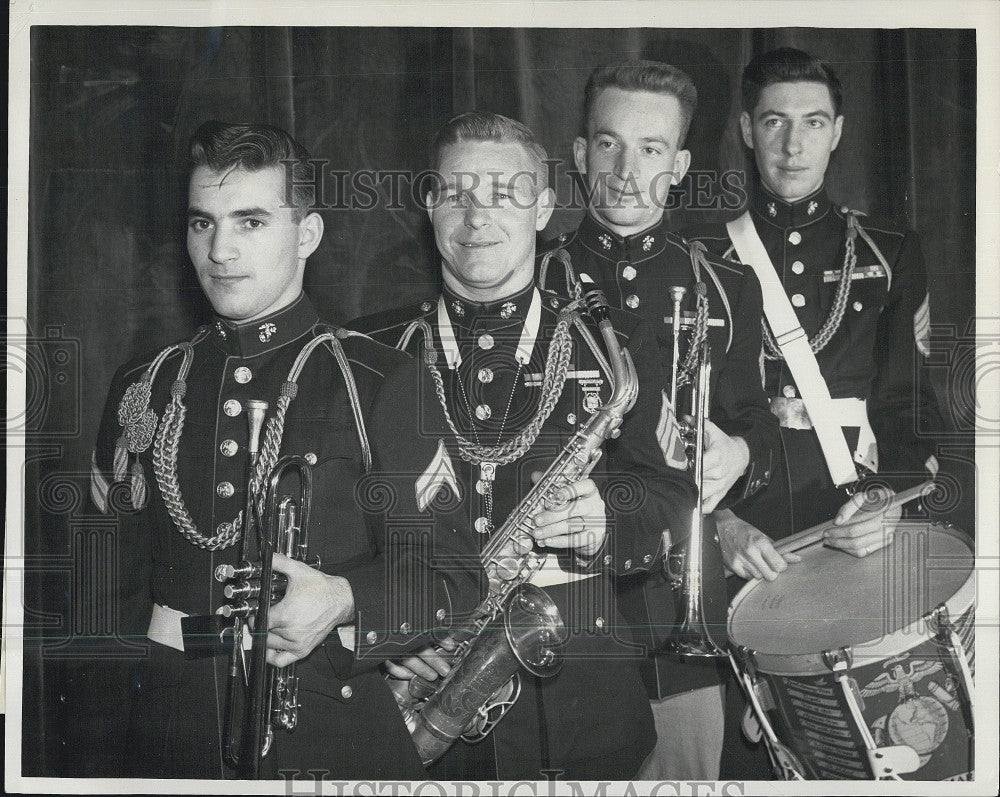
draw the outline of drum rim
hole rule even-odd
[[[924,615],[917,618],[911,623],[878,639],[849,646],[853,656],[852,669],[906,652],[934,637],[934,633],[930,631]],[[754,668],[763,673],[779,676],[827,675],[832,672],[823,659],[824,651],[790,654],[764,653],[748,649],[753,658]],[[973,567],[967,578],[951,597],[943,601],[953,622],[974,608],[976,589],[975,552],[972,538],[951,524],[934,521],[928,525],[939,533],[947,534],[965,545],[973,556]],[[730,604],[727,619],[727,632],[732,640],[733,615],[748,593],[761,583],[763,579],[753,579],[739,591]]]

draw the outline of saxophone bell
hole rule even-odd
[[[429,766],[448,750],[459,736],[471,743],[483,740],[488,735],[516,700],[520,691],[519,670],[523,668],[536,677],[552,677],[562,668],[561,648],[565,643],[568,635],[555,604],[545,591],[526,582],[513,590],[499,615],[487,619],[475,637],[458,648],[461,654],[456,664],[418,712],[404,710],[404,716],[425,766]]]

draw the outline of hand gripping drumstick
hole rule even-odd
[[[850,523],[843,525],[851,525],[872,519],[884,512],[901,506],[911,501],[924,497],[933,491],[936,486],[935,480],[931,479],[900,493],[895,494],[883,505],[879,502],[874,502],[878,510],[863,511],[865,506],[851,519]],[[775,549],[780,553],[792,553],[821,541],[827,531],[836,528],[843,528],[830,521],[824,521],[774,543]],[[726,567],[725,572],[727,577],[734,575],[733,571]]]
[[[931,479],[893,496],[887,502],[876,501],[871,504],[863,504],[860,511],[852,517],[848,523],[838,526],[830,521],[826,521],[789,536],[775,543],[776,550],[781,553],[794,552],[822,540],[828,530],[861,523],[872,519],[887,511],[897,508],[911,501],[924,497],[934,490],[936,485],[935,480]],[[864,511],[867,506],[873,506],[877,508]]]

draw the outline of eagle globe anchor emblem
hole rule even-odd
[[[894,664],[891,673],[887,672],[881,674],[861,690],[862,697],[871,697],[878,694],[899,692],[898,705],[887,715],[881,716],[871,724],[875,745],[882,746],[887,735],[893,744],[910,746],[917,754],[921,768],[928,762],[932,754],[943,742],[947,735],[950,723],[947,708],[934,696],[917,694],[915,683],[943,669],[940,662],[911,662],[905,667],[900,664]],[[941,693],[951,706],[955,702],[951,693],[954,688],[949,679],[944,687],[932,682],[930,691]]]

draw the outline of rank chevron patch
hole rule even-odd
[[[422,475],[417,478],[415,485],[416,501],[420,511],[424,511],[431,503],[438,494],[439,490],[446,486],[450,487],[457,496],[459,493],[457,480],[454,468],[443,439],[441,438],[436,454]]]

